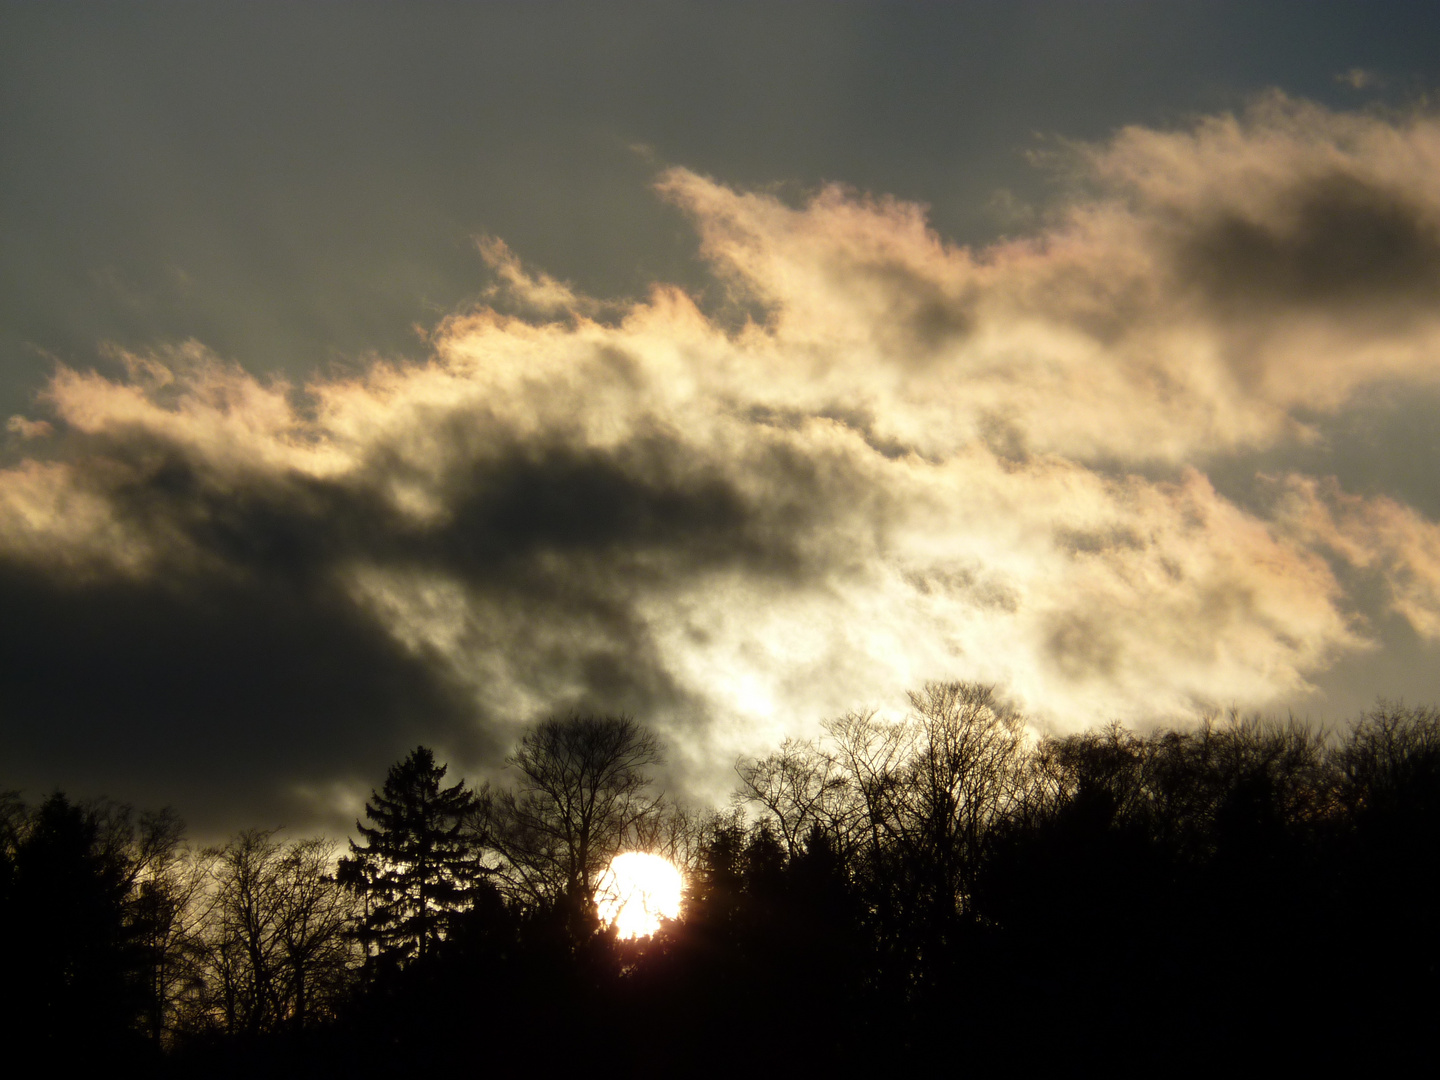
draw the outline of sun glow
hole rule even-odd
[[[662,919],[678,917],[683,885],[681,872],[661,856],[640,852],[626,852],[616,856],[598,881],[596,895],[597,910],[602,923],[615,926],[619,939],[629,939],[652,935],[659,929]]]

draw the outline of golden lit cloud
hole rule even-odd
[[[260,380],[191,343],[150,353],[117,352],[124,377],[60,369],[45,394],[53,421],[13,419],[10,428],[49,453],[0,472],[0,553],[12,564],[59,576],[81,564],[133,576],[186,573],[292,583],[295,597],[321,596],[327,618],[364,620],[491,722],[571,707],[633,710],[672,736],[675,769],[697,793],[728,788],[727,762],[787,732],[935,677],[994,679],[1041,720],[1060,726],[1282,700],[1370,636],[1352,573],[1376,567],[1393,605],[1422,635],[1440,635],[1440,526],[1400,497],[1348,494],[1326,472],[1289,477],[1270,501],[1241,500],[1212,477],[1216,465],[1244,472],[1245,455],[1320,445],[1325,423],[1375,384],[1435,388],[1440,372],[1440,126],[1432,116],[1343,115],[1274,95],[1241,115],[1205,118],[1180,131],[1124,130],[1108,143],[1068,151],[1076,191],[1038,232],[975,251],[943,242],[918,206],[829,185],[797,206],[672,168],[658,189],[688,213],[728,298],[712,311],[667,285],[636,302],[602,304],[524,266],[500,239],[481,242],[502,297],[534,320],[481,307],[436,326],[426,363],[384,363],[298,387]]]

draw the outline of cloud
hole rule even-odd
[[[502,238],[483,236],[476,239],[477,247],[484,261],[495,273],[499,281],[486,292],[490,298],[504,297],[523,308],[539,314],[571,313],[577,311],[592,312],[601,306],[593,300],[577,295],[570,286],[542,272],[534,273],[527,270]]]
[[[53,434],[53,426],[45,421],[33,421],[19,415],[12,415],[7,421],[6,429],[20,439],[25,440],[42,438]]]
[[[1414,509],[1387,497],[1367,498],[1342,491],[1334,478],[1288,477],[1281,521],[1287,521],[1305,543],[1329,550],[1354,569],[1374,572],[1383,584],[1387,609],[1405,619],[1417,634],[1430,639],[1440,638],[1440,523],[1430,521]]]
[[[1353,67],[1335,76],[1336,81],[1357,91],[1367,89],[1379,85],[1382,80],[1374,72],[1358,67]]]
[[[1376,646],[1366,574],[1383,578],[1383,604],[1429,638],[1440,636],[1440,527],[1396,492],[1345,492],[1326,463],[1327,433],[1378,387],[1432,393],[1440,379],[1440,125],[1434,117],[1335,113],[1278,96],[1178,130],[1125,129],[1103,145],[1069,148],[1073,190],[1032,234],[975,251],[940,239],[918,205],[825,185],[798,205],[671,168],[657,188],[690,216],[726,297],[714,311],[662,284],[641,301],[601,303],[523,265],[498,239],[481,244],[513,315],[484,307],[442,321],[425,363],[384,363],[299,386],[259,379],[192,342],[144,353],[115,352],[124,376],[59,369],[43,396],[52,418],[16,427],[48,448],[0,472],[0,600],[9,612],[0,708],[16,719],[5,753],[43,767],[181,774],[284,804],[285,792],[352,791],[422,737],[473,770],[495,769],[522,722],[563,709],[633,711],[671,742],[671,784],[703,798],[723,797],[733,760],[849,707],[886,702],[927,678],[996,680],[1040,721],[1058,728],[1293,700],[1338,658]],[[1299,447],[1309,471],[1263,476],[1262,460]]]

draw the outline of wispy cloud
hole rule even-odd
[[[1323,448],[1328,424],[1377,384],[1433,393],[1440,381],[1440,121],[1340,113],[1273,95],[1239,115],[1204,118],[1181,130],[1124,129],[1105,144],[1070,148],[1073,191],[1032,235],[973,251],[933,234],[921,206],[829,185],[796,206],[676,168],[659,177],[659,192],[688,212],[731,303],[722,319],[674,287],[608,308],[522,263],[499,239],[481,246],[516,317],[485,308],[444,320],[425,364],[386,364],[297,387],[260,380],[192,343],[124,359],[125,378],[60,369],[45,394],[53,417],[11,424],[47,452],[0,473],[0,590],[28,625],[10,636],[50,666],[7,671],[6,710],[83,725],[247,726],[246,708],[322,747],[314,784],[389,760],[397,737],[361,754],[356,741],[428,730],[478,761],[510,741],[514,723],[564,707],[632,710],[670,735],[675,779],[706,795],[725,788],[734,754],[932,677],[995,679],[1037,716],[1057,726],[1180,713],[1231,700],[1259,706],[1298,694],[1339,655],[1373,646],[1372,616],[1355,574],[1381,573],[1389,606],[1424,636],[1440,636],[1440,527],[1396,492],[1346,492],[1325,468],[1256,480],[1261,497],[1241,499],[1218,482],[1287,447]],[[103,609],[116,632],[132,604],[151,640],[74,633],[55,606],[77,621]],[[110,672],[105,691],[41,683],[61,668]],[[228,704],[211,707],[189,665],[203,665]]]
[[[591,298],[580,296],[568,285],[543,272],[527,270],[502,238],[483,236],[476,239],[477,248],[482,258],[495,274],[498,281],[486,292],[489,299],[504,298],[528,311],[539,314],[570,314],[597,310],[600,305]]]
[[[1336,81],[1345,85],[1356,91],[1368,89],[1379,85],[1382,81],[1375,72],[1359,67],[1353,67],[1335,76]]]

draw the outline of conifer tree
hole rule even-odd
[[[479,872],[479,844],[471,825],[477,797],[460,782],[445,788],[441,784],[447,766],[436,764],[431,750],[421,745],[390,769],[383,787],[364,808],[371,825],[356,822],[363,844],[351,843],[351,856],[341,861],[341,879],[364,896],[365,906],[360,936],[368,952],[381,963],[401,963],[428,956],[447,935],[450,920],[471,901]]]

